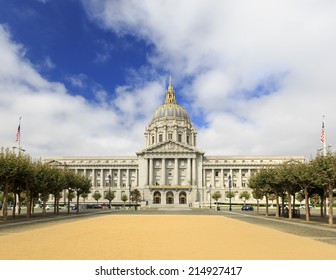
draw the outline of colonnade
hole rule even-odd
[[[75,169],[77,173],[81,173],[92,180],[92,185],[95,187],[106,187],[110,185],[116,187],[116,186],[121,187],[125,187],[130,185],[132,186],[138,186],[138,168],[130,167],[132,168],[123,167],[118,168],[108,168],[110,169],[102,168],[98,169],[98,168],[82,168]]]
[[[169,185],[175,186],[180,185],[197,185],[196,178],[197,173],[196,164],[196,158],[148,158],[146,162],[147,166],[146,167],[146,183],[144,184],[151,186],[156,185],[160,185],[164,186]]]

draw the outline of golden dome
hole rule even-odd
[[[164,101],[164,104],[157,108],[154,112],[152,120],[153,121],[161,119],[167,119],[184,120],[190,123],[189,115],[185,109],[177,104],[175,96],[175,91],[172,85],[172,79],[170,75],[170,80],[168,88],[166,93],[166,97]]]

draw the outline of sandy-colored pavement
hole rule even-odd
[[[196,260],[226,259],[247,260],[327,260],[336,260],[336,247],[307,238],[293,235],[268,228],[239,221],[220,216],[148,215],[112,215],[58,223],[47,226],[36,226],[36,228],[9,234],[0,235],[1,252],[0,259],[19,260],[31,259],[42,260],[83,260],[87,259],[92,260]]]

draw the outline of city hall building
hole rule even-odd
[[[145,130],[145,147],[134,156],[111,156],[93,157],[89,156],[61,157],[53,157],[45,158],[44,162],[55,162],[67,168],[72,169],[92,180],[93,189],[86,202],[95,202],[91,195],[95,192],[100,192],[102,196],[99,203],[108,202],[104,197],[104,193],[108,192],[109,188],[116,194],[112,204],[123,204],[121,198],[125,193],[128,197],[131,190],[138,189],[142,197],[142,206],[151,207],[197,207],[208,206],[215,201],[211,197],[213,193],[218,191],[222,194],[219,202],[224,203],[229,201],[225,194],[230,189],[236,194],[232,199],[232,203],[243,203],[239,198],[239,193],[243,191],[251,191],[248,187],[249,177],[260,169],[265,167],[282,163],[291,159],[303,161],[303,157],[218,156],[206,156],[204,151],[197,148],[197,132],[190,119],[187,111],[177,104],[174,89],[170,80],[163,104],[155,110],[152,118]],[[250,202],[254,202],[251,194]]]

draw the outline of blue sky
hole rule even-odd
[[[336,114],[334,109],[336,86],[334,71],[336,64],[336,4],[330,0],[312,1],[275,1],[249,0],[225,1],[187,0],[145,0],[141,1],[93,0],[0,0],[0,135],[0,146],[9,147],[15,145],[15,135],[19,117],[22,117],[21,145],[34,157],[53,155],[133,155],[144,146],[143,133],[155,110],[163,101],[169,75],[173,75],[173,83],[179,104],[186,108],[198,132],[198,147],[210,155],[302,155],[309,159],[321,146],[320,140],[322,115],[326,116],[327,143],[333,147],[336,136]]]
[[[49,1],[23,0],[2,1],[0,15],[1,22],[7,25],[14,41],[24,45],[26,52],[25,56],[32,64],[36,65],[40,73],[51,81],[59,81],[65,84],[71,93],[80,94],[89,99],[93,97],[92,88],[101,87],[110,92],[118,85],[125,84],[128,71],[139,68],[146,63],[146,54],[151,47],[146,41],[138,39],[131,35],[119,36],[109,30],[101,28],[88,18],[80,1],[71,0]],[[79,83],[69,80],[69,76],[73,78],[77,77]],[[78,90],[80,79],[85,86]]]

